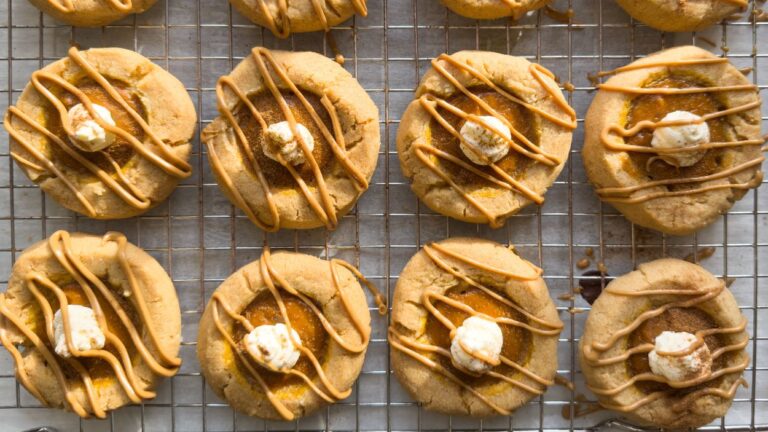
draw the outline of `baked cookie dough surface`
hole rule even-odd
[[[366,0],[329,0],[325,1],[313,0],[230,0],[231,4],[242,14],[255,23],[267,28],[278,37],[284,38],[293,33],[309,32],[322,30],[329,31],[331,27],[339,24],[347,20],[356,14],[365,17],[367,13]]]
[[[33,5],[54,18],[70,25],[82,27],[95,27],[107,25],[131,14],[142,13],[155,4],[156,0],[29,0]]]
[[[181,326],[179,303],[171,280],[159,263],[141,249],[127,242],[122,234],[111,232],[102,236],[58,231],[49,238],[34,244],[24,251],[13,266],[6,291],[0,295],[0,341],[13,357],[18,381],[45,406],[66,409],[84,417],[105,418],[108,411],[133,403],[137,404],[156,396],[154,389],[160,378],[173,376],[182,362],[177,356],[180,348]],[[61,310],[66,301],[66,306],[80,305],[92,308],[105,336],[104,349],[82,350],[70,357],[60,356],[55,349],[53,315]],[[63,320],[71,326],[76,324],[70,312],[70,317]]]
[[[443,54],[432,61],[432,67],[423,77],[415,96],[403,115],[397,134],[397,148],[403,173],[411,182],[412,191],[431,209],[444,215],[467,222],[488,224],[495,228],[502,226],[507,219],[529,204],[543,202],[545,192],[561,171],[568,157],[573,131],[576,127],[575,112],[569,107],[551,73],[546,69],[523,58],[482,51],[462,51],[451,55]],[[467,123],[480,117],[486,120],[493,119],[498,126],[509,128],[510,138],[504,139],[509,150],[504,157],[490,165],[482,166],[469,159],[461,146],[467,143],[462,131]]]
[[[764,158],[760,152],[765,138],[761,135],[760,100],[756,86],[726,60],[694,46],[684,46],[658,52],[624,67],[603,74],[611,77],[598,87],[598,91],[587,113],[585,124],[585,141],[582,153],[587,175],[602,200],[611,204],[633,223],[669,234],[684,235],[692,233],[710,224],[727,211],[752,188],[758,187],[763,177],[760,167]],[[662,158],[675,153],[662,153],[651,145],[653,133],[663,125],[662,119],[672,111],[689,111],[705,119],[711,139],[700,147],[701,160],[688,167],[676,167]]]
[[[640,265],[637,270],[613,280],[594,303],[587,320],[580,344],[580,364],[588,386],[597,396],[600,404],[644,425],[673,429],[701,427],[725,415],[739,386],[746,384],[741,374],[749,364],[749,357],[745,351],[749,338],[745,330],[747,323],[731,293],[720,280],[698,265],[675,259],[661,259]],[[648,349],[644,349],[641,342],[650,343],[662,331],[699,333],[712,354],[713,364],[711,372],[694,382],[670,387],[664,377],[652,373],[648,367]]]
[[[470,18],[477,19],[494,19],[506,17],[510,17],[515,20],[519,19],[529,12],[545,6],[551,2],[551,0],[440,0],[446,7],[457,14]]]
[[[365,295],[358,281],[361,276],[354,267],[339,260],[326,261],[309,255],[287,252],[270,253],[267,249],[260,259],[241,268],[224,281],[216,290],[206,308],[200,323],[197,350],[201,368],[207,382],[218,396],[226,400],[236,411],[266,419],[291,420],[305,416],[328,404],[346,398],[361,370],[370,336],[370,315]],[[298,361],[290,370],[283,373],[270,371],[255,360],[247,350],[243,338],[257,326],[277,324],[290,323],[291,328],[298,333],[302,347]]]
[[[372,100],[353,77],[339,65],[326,57],[310,52],[285,52],[254,48],[250,56],[244,60],[227,76],[221,77],[217,85],[218,107],[221,114],[202,132],[202,141],[207,145],[211,167],[224,194],[260,228],[270,231],[286,228],[305,229],[322,227],[333,229],[367,188],[376,166],[380,141],[378,111]],[[314,149],[305,148],[298,142],[296,152],[304,159],[303,163],[278,162],[265,155],[264,147],[269,145],[264,130],[277,123],[291,123],[298,129],[304,127],[314,143]]]
[[[617,0],[618,4],[632,17],[656,29],[671,32],[684,32],[701,30],[715,24],[732,15],[745,11],[748,5],[748,0]]]
[[[557,368],[557,343],[562,325],[538,268],[521,258],[512,250],[492,241],[470,238],[453,238],[426,246],[411,258],[400,275],[395,291],[389,333],[392,369],[400,382],[416,401],[426,408],[444,413],[476,416],[507,415],[544,391],[552,384]],[[471,316],[481,316],[499,321],[504,339],[501,354],[501,363],[479,377],[462,371],[452,364],[450,351],[452,330],[442,319],[447,319],[454,328]]]
[[[187,162],[197,121],[194,106],[183,85],[173,76],[138,53],[120,48],[97,48],[81,51],[73,47],[66,58],[57,61],[35,72],[14,106],[6,112],[4,126],[11,136],[11,155],[24,173],[53,199],[68,209],[93,218],[102,219],[126,218],[141,214],[165,200],[175,188],[179,181],[191,175],[191,167]],[[86,151],[76,146],[67,130],[74,118],[71,110],[79,105],[85,110],[89,103],[94,111],[96,105],[108,109],[115,124],[110,129],[103,119],[100,126],[115,137],[111,145],[99,151]]]

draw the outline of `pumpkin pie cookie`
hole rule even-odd
[[[742,315],[734,298],[723,282],[698,265],[675,259],[661,259],[641,265],[637,270],[613,280],[596,300],[587,319],[580,345],[580,363],[589,389],[596,394],[602,407],[620,412],[632,420],[651,426],[674,429],[699,427],[725,415],[739,386],[747,384],[741,375],[751,360],[744,350],[750,340],[745,330],[747,321]]]
[[[670,234],[685,235],[711,224],[749,190],[760,185],[763,177],[761,145],[765,142],[760,130],[760,100],[757,87],[725,59],[696,47],[685,46],[662,51],[615,70],[599,73],[610,78],[602,84],[586,116],[583,156],[587,174],[601,200],[612,204],[633,223]]]
[[[363,17],[367,16],[367,9],[366,0],[329,0],[325,1],[313,0],[230,0],[231,4],[242,14],[255,23],[267,28],[277,37],[286,38],[292,33],[319,31],[329,31],[331,27],[340,24],[356,14]]]
[[[145,11],[155,4],[156,0],[28,0],[36,7],[57,20],[62,21],[72,26],[87,27],[94,27],[106,25],[132,14],[141,13]]]
[[[659,30],[671,32],[680,32],[699,31],[725,19],[734,14],[745,11],[748,5],[748,0],[620,0],[616,2],[630,15],[637,20]]]
[[[488,224],[494,228],[502,226],[505,220],[530,203],[542,204],[543,195],[561,171],[568,157],[573,130],[576,126],[576,114],[564,98],[551,72],[541,66],[520,58],[491,52],[462,51],[451,55],[443,54],[432,60],[432,67],[424,76],[416,91],[416,97],[404,113],[397,133],[397,147],[403,174],[412,181],[412,189],[427,206],[436,212],[467,222]]]
[[[324,226],[332,230],[367,188],[376,166],[380,143],[378,111],[373,102],[357,81],[337,63],[316,53],[272,51],[258,47],[228,75],[220,78],[216,88],[219,116],[202,132],[202,139],[208,149],[208,160],[224,194],[260,228],[267,231],[275,231],[281,228],[307,229]]]
[[[517,255],[514,250],[487,240],[468,238],[453,238],[426,246],[409,261],[400,276],[395,290],[389,334],[392,367],[399,380],[414,398],[426,408],[450,414],[479,416],[507,415],[531,399],[542,394],[553,381],[556,372],[558,335],[563,327],[541,275],[541,270]]]
[[[48,238],[31,246],[23,252],[13,267],[6,292],[0,294],[0,340],[15,362],[17,380],[45,406],[68,409],[83,417],[105,418],[108,411],[132,403],[138,404],[155,396],[153,389],[160,378],[174,376],[181,363],[179,357],[181,322],[178,300],[171,280],[157,261],[139,248],[127,242],[122,234],[111,232],[101,236],[58,231]]]
[[[477,19],[495,19],[509,17],[515,20],[519,19],[529,12],[545,6],[553,0],[440,0],[446,7],[455,13],[468,18]]]
[[[111,219],[131,217],[142,213],[166,199],[180,180],[191,175],[191,168],[187,161],[196,124],[196,113],[184,86],[172,75],[136,52],[118,48],[97,48],[81,51],[72,47],[67,57],[36,71],[14,106],[10,107],[5,115],[4,126],[11,136],[11,155],[25,174],[45,192],[64,207],[92,218]]]
[[[352,266],[341,260],[326,261],[304,254],[285,252],[272,253],[266,248],[260,259],[244,266],[224,281],[213,294],[200,323],[197,347],[202,371],[208,383],[217,395],[229,402],[233,409],[249,415],[267,419],[290,420],[304,416],[327,404],[346,398],[361,370],[371,331],[368,306],[358,278],[371,289],[382,312],[386,314],[386,306],[375,288]]]

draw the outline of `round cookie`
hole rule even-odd
[[[675,259],[660,259],[639,266],[637,270],[613,280],[596,300],[588,317],[580,344],[580,363],[588,387],[596,394],[601,405],[620,412],[634,421],[661,428],[679,429],[703,426],[726,414],[738,387],[746,384],[741,375],[750,362],[745,351],[749,338],[745,330],[747,324],[733,296],[720,280],[698,265]],[[649,351],[655,339],[663,331],[700,333],[714,360],[710,372],[699,382],[679,383],[673,389],[665,378],[652,372],[648,364]],[[629,348],[635,350],[633,355],[628,353]],[[642,344],[650,344],[644,350]]]
[[[14,264],[6,291],[0,295],[0,341],[14,359],[18,381],[45,406],[70,410],[83,417],[106,417],[106,412],[131,403],[140,403],[155,396],[154,389],[160,378],[173,376],[182,362],[179,358],[181,323],[179,303],[171,280],[157,261],[141,249],[127,242],[122,234],[110,232],[101,237],[92,235],[58,231],[50,237],[27,248]],[[54,331],[55,316],[60,314],[65,298],[70,318],[63,317],[64,327],[78,325],[77,317],[70,308],[82,305],[94,311],[104,338],[105,348],[88,350],[80,345],[78,353],[69,347],[69,358],[59,354]]]
[[[748,4],[747,0],[688,0],[684,1],[674,0],[617,0],[618,4],[630,15],[635,19],[661,31],[676,32],[698,31],[717,23],[730,16],[746,10]]]
[[[426,246],[409,261],[400,275],[394,295],[389,340],[391,347],[391,364],[396,376],[412,397],[426,408],[450,414],[480,416],[507,415],[536,396],[543,393],[553,381],[557,368],[557,344],[562,325],[541,275],[541,270],[521,258],[511,249],[490,241],[471,238],[453,238]],[[443,317],[451,322],[451,326],[466,325],[470,315],[496,321],[502,328],[503,343],[498,364],[484,374],[472,374],[455,366],[452,356],[454,330],[445,324]]]
[[[309,255],[287,252],[278,252],[272,255],[267,248],[259,260],[244,266],[229,277],[217,288],[207,306],[200,323],[197,347],[201,368],[207,382],[218,396],[224,399],[237,411],[260,418],[290,420],[305,416],[325,405],[346,398],[361,370],[370,336],[370,316],[365,295],[357,278],[361,278],[372,290],[380,307],[384,307],[379,295],[354,267],[340,260],[325,261]],[[301,347],[297,363],[279,372],[271,371],[252,355],[246,337],[257,328],[276,325],[284,323],[297,333]]]
[[[527,13],[545,6],[551,2],[551,0],[440,0],[444,5],[453,12],[468,18],[477,19],[495,19],[509,17],[515,20],[519,19]]]
[[[600,88],[587,113],[585,124],[585,142],[582,154],[587,174],[600,199],[611,204],[633,223],[669,234],[687,235],[712,223],[750,189],[759,186],[762,180],[760,147],[764,142],[760,129],[760,100],[756,87],[738,70],[726,60],[694,46],[684,46],[658,52],[622,68],[600,74],[612,76]],[[682,112],[691,112],[705,120],[710,137],[696,150],[701,158],[691,166],[679,166],[664,159],[682,154],[679,149],[674,153],[662,153],[653,143],[657,129],[664,127],[662,121],[668,114]]]
[[[339,24],[347,20],[356,14],[363,17],[367,16],[367,9],[366,0],[331,0],[320,2],[313,0],[230,0],[231,4],[242,14],[255,23],[267,28],[277,37],[286,38],[292,33],[310,32],[322,30],[329,31],[331,27]]]
[[[191,176],[191,166],[187,163],[196,124],[196,113],[184,86],[172,75],[136,52],[118,48],[97,48],[81,51],[73,46],[68,56],[33,73],[31,79],[14,106],[10,107],[5,116],[4,126],[11,136],[11,155],[25,174],[52,198],[68,209],[93,218],[102,219],[126,218],[141,214],[165,200],[181,179]],[[102,118],[99,109],[107,110],[111,124]]]
[[[62,21],[72,26],[85,27],[93,27],[104,26],[132,14],[142,13],[155,4],[156,0],[30,0],[30,2],[39,9],[57,20]]]
[[[568,105],[550,71],[523,58],[483,51],[462,51],[451,55],[443,54],[432,61],[432,67],[424,76],[416,92],[415,100],[406,109],[398,129],[397,148],[403,173],[412,183],[412,190],[431,210],[467,222],[488,224],[495,228],[502,226],[505,220],[530,203],[543,203],[544,194],[561,171],[568,157],[573,131],[576,126],[575,113]],[[471,144],[469,132],[484,134],[496,144],[497,160],[478,161]],[[470,122],[475,125],[473,131],[465,128]]]
[[[217,87],[219,116],[202,132],[202,141],[207,145],[209,162],[223,193],[261,229],[275,231],[281,228],[306,229],[324,226],[332,230],[367,188],[376,166],[380,141],[378,111],[373,102],[357,81],[338,64],[316,53],[272,51],[262,48],[254,48],[251,55],[242,61],[229,75],[220,78]]]

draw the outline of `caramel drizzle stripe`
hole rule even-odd
[[[541,330],[516,320],[502,317],[492,318],[479,313],[472,308],[438,293],[427,291],[421,297],[421,304],[451,331],[451,338],[457,327],[436,309],[431,302],[432,297],[474,316],[480,316],[498,323],[516,326],[543,336],[557,336],[563,328],[562,324],[549,322],[534,316],[513,302],[472,279],[440,258],[438,252],[453,259],[481,270],[503,276],[509,279],[521,281],[534,281],[542,274],[541,269],[528,263],[534,270],[534,276],[519,275],[481,263],[456,253],[438,244],[424,245],[423,250],[437,267],[453,276],[466,282],[522,314],[527,318],[546,328]],[[449,352],[444,348],[430,344],[423,343],[399,333],[394,327],[389,326],[388,339],[392,347],[420,362],[435,372],[439,373],[471,393],[499,414],[508,415],[508,411],[497,405],[458,378],[446,368],[418,352],[423,351],[430,352],[452,358]],[[543,378],[508,358],[501,356],[497,362],[476,353],[472,353],[460,344],[461,348],[469,355],[493,365],[504,364],[544,387],[552,385],[554,381]],[[520,381],[494,371],[488,371],[489,375],[536,395],[542,394],[545,389],[537,389]],[[457,369],[462,370],[461,366],[452,362]]]
[[[259,0],[258,4],[263,16],[267,21],[266,25],[278,38],[287,38],[291,33],[290,21],[287,15],[288,7],[287,0],[277,0],[278,11],[276,17],[272,12],[269,7],[266,0]],[[321,23],[324,30],[329,32],[330,28],[327,15],[320,0],[311,0],[312,7]],[[364,17],[367,16],[367,6],[365,0],[349,0],[357,14]]]
[[[66,13],[71,13],[75,11],[75,7],[72,0],[49,0],[49,4],[56,9],[61,12]],[[128,12],[132,11],[132,0],[107,0],[109,5],[121,12]]]
[[[340,300],[353,326],[360,336],[362,342],[356,346],[345,341],[319,308],[305,295],[297,291],[275,271],[270,262],[271,252],[266,246],[259,262],[259,270],[262,280],[277,304],[282,318],[294,347],[307,357],[315,369],[319,379],[326,390],[322,390],[310,380],[308,376],[293,368],[280,370],[280,372],[297,375],[319,396],[330,403],[346,398],[351,394],[351,388],[344,391],[337,389],[329,380],[316,356],[307,348],[300,344],[294,337],[290,319],[279,291],[278,286],[290,294],[296,296],[308,306],[321,322],[324,329],[333,340],[343,349],[354,354],[364,352],[370,337],[370,331],[353,312],[343,291],[336,272],[336,266],[341,266],[348,269],[370,289],[382,314],[386,313],[387,306],[377,288],[350,264],[340,260],[330,260],[331,279]],[[230,318],[250,332],[254,327],[246,318],[234,311],[217,292],[212,296],[213,308],[213,320],[218,331],[227,342],[253,378],[257,381],[276,411],[286,420],[294,420],[294,415],[275,395],[249,360],[250,354],[245,353],[225,328],[219,318],[218,307],[220,306]],[[244,273],[245,283],[254,291],[251,278]]]
[[[739,91],[753,91],[758,89],[758,86],[752,84],[727,86],[707,87],[677,88],[655,88],[633,87],[628,87],[605,84],[601,84],[596,87],[601,90],[640,95],[674,95],[689,94],[712,93]]]
[[[504,409],[495,403],[472,387],[465,383],[459,378],[441,365],[407,346],[407,338],[397,333],[397,331],[390,327],[388,337],[389,342],[392,347],[418,361],[434,371],[442,375],[465,390],[472,394],[500,415],[510,415],[511,411]]]
[[[732,399],[735,395],[739,386],[743,385],[745,388],[749,386],[747,382],[742,376],[734,382],[728,390],[724,390],[719,388],[706,388],[694,391],[688,394],[680,401],[672,407],[673,411],[679,412],[684,410],[686,405],[690,404],[692,400],[700,398],[704,396],[711,395],[726,399]]]
[[[569,116],[569,121],[565,121],[556,116],[526,102],[504,90],[491,81],[486,75],[469,65],[454,59],[446,54],[442,54],[431,62],[433,69],[458,90],[476,103],[483,111],[499,120],[508,128],[513,137],[525,145],[521,147],[517,142],[504,136],[477,116],[469,114],[440,98],[430,94],[421,96],[418,100],[421,106],[442,126],[452,135],[457,138],[481,158],[489,162],[474,146],[468,144],[438,111],[433,104],[445,109],[453,114],[466,120],[476,122],[502,139],[516,152],[548,166],[556,166],[562,162],[559,158],[547,153],[514,128],[512,124],[492,107],[460,83],[457,78],[440,63],[441,60],[471,75],[507,99],[520,105],[551,122],[571,130],[576,128],[576,114],[557,90],[545,81],[544,76],[554,78],[553,74],[539,65],[531,64],[529,70],[531,74],[553,100]],[[462,168],[504,189],[516,191],[537,204],[543,203],[543,197],[512,177],[494,163],[489,163],[490,168],[503,179],[488,174],[445,152],[425,144],[414,145],[416,155],[423,164],[445,181],[472,206],[486,217],[492,227],[500,226],[498,218],[463,189],[445,172],[432,162],[425,152],[458,165]]]
[[[642,153],[651,153],[660,155],[665,154],[671,154],[691,152],[719,148],[725,148],[745,146],[756,146],[761,145],[766,141],[762,139],[743,140],[726,142],[711,142],[694,146],[682,148],[656,148],[643,146],[623,144],[612,142],[605,142],[605,147],[614,151],[622,151]]]
[[[154,346],[163,361],[172,366],[168,367],[159,364],[149,352],[136,328],[108,288],[73,255],[69,233],[59,230],[48,239],[49,248],[59,263],[76,281],[85,295],[108,345],[112,346],[118,353],[119,359],[111,352],[103,349],[80,351],[73,345],[71,337],[71,324],[68,313],[66,296],[61,288],[42,274],[34,272],[25,277],[26,286],[35,298],[44,314],[46,333],[51,345],[55,344],[53,325],[53,309],[38,287],[38,284],[56,296],[62,316],[66,344],[73,358],[62,359],[80,374],[90,406],[90,411],[78,403],[67,382],[57,358],[45,343],[25,324],[20,322],[4,305],[0,305],[0,314],[18,328],[27,339],[31,341],[53,369],[62,388],[69,406],[81,417],[89,417],[91,412],[100,419],[106,416],[97,403],[91,379],[85,368],[76,359],[81,357],[102,359],[112,368],[121,387],[132,402],[140,403],[142,399],[153,398],[155,393],[143,388],[135,373],[131,358],[123,342],[115,335],[109,331],[102,308],[91,286],[95,285],[114,311],[130,336],[134,346],[153,373],[163,376],[172,376],[180,364],[180,358],[167,359],[159,345]],[[133,303],[142,317],[149,315],[132,271],[125,258],[125,239],[121,234],[107,233],[103,241],[116,241],[118,248],[118,258],[131,287],[135,299]],[[149,325],[145,330],[153,344],[157,344],[157,336]],[[4,338],[5,326],[0,337],[7,348],[9,342]],[[21,381],[30,384],[25,372]],[[17,373],[21,370],[17,359]],[[33,393],[39,392],[31,386]]]
[[[596,77],[603,77],[618,74],[618,73],[644,69],[662,67],[674,67],[695,66],[728,63],[728,59],[723,57],[719,57],[717,58],[683,59],[674,61],[661,61],[638,64],[636,63],[627,65],[608,71],[599,71],[596,75]]]
[[[359,194],[368,187],[368,182],[363,173],[357,169],[347,155],[341,124],[334,106],[326,94],[322,94],[321,101],[331,120],[333,131],[328,130],[316,111],[276,60],[268,49],[256,47],[252,51],[252,56],[266,87],[275,99],[302,151],[306,161],[310,166],[316,181],[321,203],[317,201],[307,184],[291,164],[287,162],[278,153],[278,160],[289,172],[296,182],[312,210],[328,229],[334,229],[338,222],[337,211],[326,185],[324,177],[316,160],[301,136],[298,132],[296,119],[267,67],[267,63],[286,87],[297,97],[310,116],[344,170],[351,179]],[[247,204],[224,170],[214,151],[213,169],[225,180],[223,185],[255,224],[264,230],[275,231],[279,229],[279,215],[268,183],[250,148],[246,137],[224,99],[224,86],[230,88],[260,124],[262,133],[267,129],[267,124],[259,111],[229,76],[221,77],[217,85],[217,99],[219,110],[234,129],[239,143],[238,147],[245,154],[261,185],[273,220],[273,225],[264,224]],[[209,150],[214,146],[208,144]]]

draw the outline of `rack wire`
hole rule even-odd
[[[354,74],[380,107],[382,144],[377,171],[370,188],[335,232],[284,230],[274,234],[260,232],[222,196],[205,160],[205,152],[196,136],[191,160],[196,172],[180,185],[168,201],[140,217],[122,221],[96,221],[70,213],[45,197],[11,162],[6,134],[0,140],[0,289],[5,289],[12,264],[25,247],[61,228],[96,233],[118,229],[160,261],[175,281],[182,308],[182,368],[177,376],[162,383],[155,400],[118,410],[105,420],[81,420],[72,414],[42,407],[15,381],[11,356],[0,352],[0,429],[12,431],[46,425],[65,431],[108,431],[395,430],[590,430],[628,427],[611,421],[617,414],[603,411],[584,416],[569,415],[595,397],[586,391],[577,361],[577,345],[589,306],[582,298],[568,298],[583,271],[577,264],[593,249],[592,269],[600,262],[613,275],[629,271],[639,263],[664,256],[697,258],[701,247],[715,252],[699,263],[728,281],[749,323],[751,365],[744,374],[751,387],[739,390],[730,413],[705,429],[768,430],[768,230],[768,186],[750,192],[720,221],[692,236],[669,237],[633,226],[609,206],[600,204],[586,180],[579,153],[583,140],[583,118],[595,89],[586,76],[597,70],[616,67],[665,47],[692,43],[726,56],[739,67],[751,68],[750,77],[764,95],[768,85],[768,24],[749,14],[698,34],[663,34],[633,21],[610,0],[557,0],[554,8],[576,10],[571,23],[558,22],[540,10],[515,23],[507,20],[479,22],[452,15],[435,0],[369,0],[369,14],[333,28],[332,35],[346,59],[345,67]],[[236,414],[206,387],[195,356],[197,323],[210,293],[235,269],[259,256],[263,245],[352,261],[391,297],[400,270],[418,248],[431,241],[459,235],[481,237],[516,245],[522,255],[545,269],[545,278],[565,326],[559,342],[559,374],[575,383],[574,391],[557,385],[510,416],[482,420],[435,414],[422,409],[409,398],[391,373],[386,338],[387,317],[378,317],[371,301],[373,333],[363,371],[351,397],[298,422],[268,422]],[[540,207],[528,207],[499,230],[450,220],[432,212],[417,201],[400,172],[394,141],[399,119],[433,56],[462,49],[482,49],[524,56],[547,67],[574,87],[566,96],[577,112],[579,125],[567,165]],[[199,112],[198,132],[216,116],[215,79],[231,70],[256,44],[281,49],[318,51],[333,58],[332,43],[312,32],[280,40],[242,18],[223,0],[161,0],[150,11],[98,29],[73,28],[56,23],[23,0],[0,1],[0,110],[15,101],[32,71],[63,56],[72,42],[84,47],[117,46],[137,50],[176,75],[186,86]],[[762,122],[768,123],[764,104]]]

